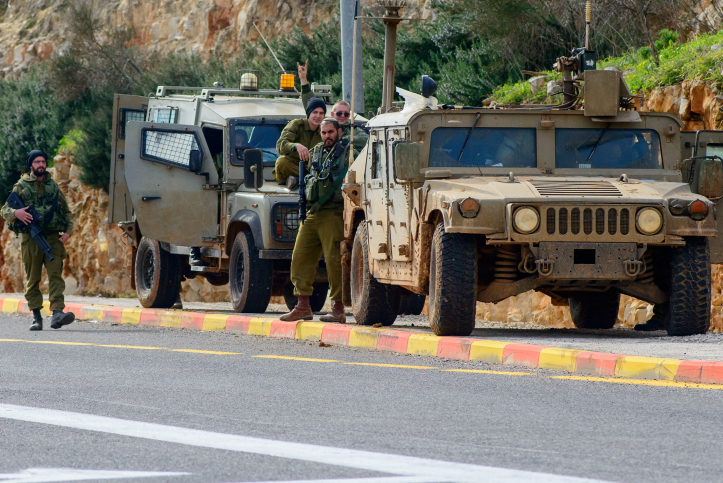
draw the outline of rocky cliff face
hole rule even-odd
[[[107,29],[119,27],[131,28],[135,31],[134,43],[149,52],[190,53],[206,56],[211,52],[225,56],[234,54],[247,42],[255,43],[260,40],[254,22],[267,39],[278,37],[298,26],[308,32],[336,14],[339,0],[92,0],[97,6],[99,17],[105,20]],[[12,0],[3,16],[0,2],[0,75],[20,75],[35,60],[48,58],[55,52],[61,51],[68,35],[64,27],[69,2],[65,0]],[[413,16],[428,15],[428,0],[410,0],[405,13]]]

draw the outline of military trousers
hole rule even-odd
[[[289,176],[299,176],[299,161],[297,161],[288,156],[280,156],[275,162],[274,176],[277,182],[285,182]]]
[[[59,240],[60,236],[58,232],[43,234],[52,248],[53,262],[48,258],[29,234],[22,234],[21,255],[27,281],[25,295],[29,310],[40,309],[43,305],[43,296],[40,290],[40,285],[43,265],[45,267],[48,277],[50,307],[52,311],[63,311],[65,307],[63,293],[66,285],[62,276],[63,270],[63,261],[66,255],[65,247]]]
[[[323,252],[325,260],[330,288],[330,297],[333,302],[342,300],[340,244],[344,237],[343,226],[343,206],[323,209],[314,214],[308,215],[306,221],[299,228],[292,256],[291,269],[291,279],[294,286],[295,295],[311,296],[313,292],[313,285],[316,267]]]

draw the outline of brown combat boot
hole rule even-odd
[[[298,300],[296,305],[294,309],[290,312],[281,316],[279,319],[283,321],[313,320],[313,312],[310,306],[309,296],[298,296]]]
[[[332,309],[328,314],[321,317],[320,320],[323,322],[331,322],[345,324],[346,320],[345,308],[342,301],[334,301]]]

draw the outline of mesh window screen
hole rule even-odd
[[[159,123],[175,123],[176,119],[177,109],[173,108],[155,108],[151,110],[151,121]]]
[[[126,126],[128,122],[141,122],[145,121],[146,111],[137,109],[121,109],[121,121],[119,124],[119,130],[118,139],[125,139],[125,134]]]
[[[190,158],[190,152],[193,150],[200,150],[195,134],[191,133],[171,132],[144,130],[142,136],[143,156],[154,159],[188,167]]]

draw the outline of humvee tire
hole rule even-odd
[[[686,245],[674,248],[670,264],[671,272],[669,313],[665,320],[665,327],[668,334],[672,336],[682,336],[705,333],[709,329],[711,304],[711,267],[709,245],[707,238],[701,237],[685,237]]]
[[[234,311],[244,313],[264,313],[268,305],[271,297],[272,281],[272,260],[260,259],[258,250],[255,246],[251,232],[242,231],[237,234],[231,251],[229,263],[229,275],[230,297]]]
[[[422,313],[426,300],[426,296],[409,292],[407,293],[401,293],[400,298],[400,304],[398,312],[398,315],[419,315]]]
[[[399,304],[399,290],[397,286],[383,284],[377,281],[369,271],[368,242],[366,223],[361,223],[355,235],[351,258],[351,284],[352,312],[358,325],[372,325],[380,323],[384,326],[392,325],[397,316]]]
[[[177,257],[162,249],[158,241],[143,237],[138,246],[135,267],[135,279],[137,296],[142,306],[146,308],[171,308],[175,303],[181,287],[181,264]]]
[[[430,266],[429,291],[429,323],[434,333],[439,336],[466,336],[471,334],[475,326],[477,277],[477,254],[475,238],[471,235],[445,232],[444,223],[440,222],[437,226],[432,240]]]
[[[607,291],[600,293],[601,292],[589,293],[581,292],[575,297],[568,299],[570,312],[573,322],[577,328],[592,329],[611,329],[617,321],[620,300],[620,296],[619,292]]]
[[[325,283],[315,283],[313,286],[313,292],[310,298],[310,305],[313,312],[318,312],[322,310],[327,298],[329,289],[329,285]],[[288,309],[293,310],[296,305],[298,300],[297,296],[293,294],[294,287],[292,283],[288,282],[283,287],[283,296]]]

